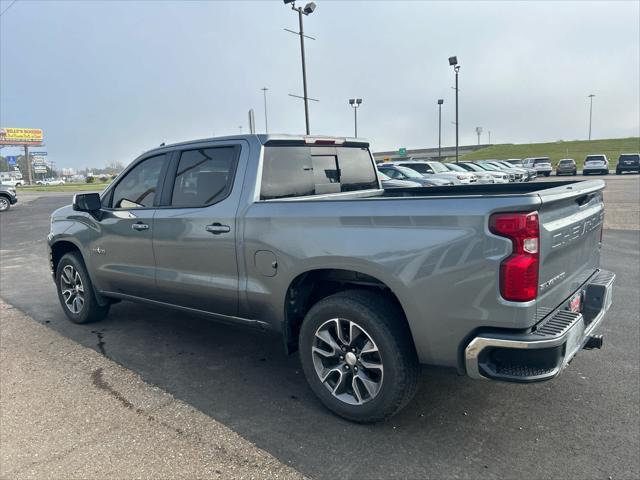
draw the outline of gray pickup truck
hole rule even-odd
[[[100,194],[77,194],[72,204],[53,212],[49,240],[51,266],[63,311],[75,324],[101,320],[112,302],[123,300],[141,301],[197,313],[216,320],[278,331],[288,353],[297,351],[310,388],[330,410],[352,421],[371,422],[388,418],[408,403],[416,391],[421,364],[448,367],[472,378],[520,382],[544,381],[557,376],[581,348],[600,348],[603,338],[595,333],[611,303],[614,274],[599,268],[604,209],[601,180],[414,188],[382,190],[367,142],[346,138],[273,135],[248,135],[179,143],[158,148],[141,155]]]

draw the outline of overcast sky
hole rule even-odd
[[[455,143],[453,72],[446,59],[457,54],[460,64],[460,144],[476,143],[475,126],[491,132],[493,144],[585,139],[588,131],[588,94],[594,93],[593,138],[638,136],[640,128],[640,2],[457,2],[341,1],[317,0],[317,10],[305,20],[305,32],[318,40],[306,42],[309,95],[321,101],[310,103],[311,134],[353,135],[353,113],[346,100],[353,96],[364,98],[359,113],[359,135],[371,140],[373,150],[438,146],[437,99],[443,97],[443,145]],[[0,122],[3,127],[43,128],[49,156],[60,167],[102,166],[111,161],[129,162],[143,151],[166,142],[239,133],[239,126],[248,131],[247,110],[255,108],[258,131],[265,129],[261,87],[268,87],[269,131],[301,134],[304,129],[303,103],[287,94],[302,94],[299,39],[282,28],[297,29],[297,16],[279,1],[242,2],[126,1],[18,1],[2,15],[0,38]],[[11,1],[1,0],[0,9],[5,10]]]

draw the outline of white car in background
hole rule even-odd
[[[452,181],[454,185],[477,183],[477,177],[469,172],[453,172],[447,168],[444,164],[438,161],[426,161],[410,160],[408,161],[400,161],[394,162],[396,165],[409,168],[425,176],[429,177],[433,176]]]
[[[475,174],[480,173],[491,176],[494,180],[494,183],[509,183],[510,179],[509,174],[505,172],[501,172],[493,170],[488,170],[472,162],[460,162],[456,165],[458,165],[466,170]]]
[[[584,163],[583,170],[583,175],[594,174],[602,174],[606,175],[609,174],[609,162],[605,154],[594,154],[586,156]]]
[[[495,179],[489,172],[485,172],[479,171],[470,172],[458,164],[451,162],[449,163],[443,163],[447,168],[453,172],[472,173],[477,179],[477,184],[491,184],[496,183]]]
[[[535,169],[538,175],[543,175],[548,177],[552,172],[552,166],[549,157],[532,157],[530,158],[525,158],[523,161],[523,166]]]

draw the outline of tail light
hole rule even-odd
[[[510,301],[524,302],[537,299],[539,270],[539,221],[537,212],[531,213],[499,213],[491,216],[489,224],[490,231],[496,235],[508,238],[513,242],[513,252],[509,257],[502,261],[500,268],[500,291],[503,298]]]

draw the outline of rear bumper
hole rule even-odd
[[[578,292],[582,297],[582,313],[572,312],[566,309],[566,302],[535,326],[530,333],[493,333],[479,335],[472,339],[465,350],[465,363],[467,375],[473,378],[485,378],[505,381],[526,383],[548,380],[558,375],[584,346],[601,323],[612,302],[612,289],[616,274],[600,269]]]

